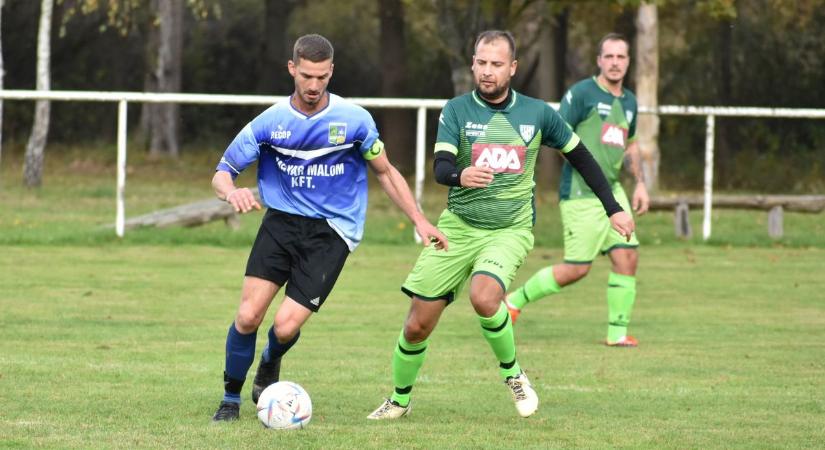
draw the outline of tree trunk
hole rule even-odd
[[[4,0],[0,0],[0,90],[3,90],[4,69],[3,64],[2,41],[2,12]],[[3,101],[4,100],[0,99],[0,180],[2,180],[2,140],[3,118]]]
[[[44,148],[46,144],[49,129],[50,101],[37,101],[31,135],[27,144],[24,159],[24,184],[28,187],[39,187],[42,183],[43,161]],[[42,0],[38,34],[37,53],[37,78],[36,87],[38,91],[50,91],[50,44],[53,4],[53,0]]]
[[[183,29],[183,21],[184,3],[176,0],[157,0],[157,10],[159,21],[159,37],[157,59],[157,65],[154,73],[158,92],[169,93],[180,92],[181,88]],[[150,115],[150,155],[156,157],[163,155],[168,155],[176,158],[180,155],[179,146],[179,129],[180,121],[178,104],[170,103],[160,103],[155,108],[155,114]]]
[[[293,89],[293,80],[287,76],[286,66],[288,60],[292,59],[292,48],[287,32],[292,12],[303,2],[300,0],[264,0],[264,23],[261,46],[262,50],[261,57],[260,76],[257,88],[259,93],[267,95],[289,95]]]
[[[402,0],[380,0],[380,58],[383,69],[382,74],[381,97],[402,97],[406,95],[406,57],[404,12]],[[380,114],[382,128],[381,133],[389,154],[393,155],[393,161],[399,171],[406,174],[411,173],[414,167],[415,156],[414,127],[410,125],[415,121],[414,111],[398,109],[384,109]]]
[[[567,9],[549,18],[548,23],[542,28],[539,39],[538,87],[539,97],[546,101],[559,101],[564,92],[564,83],[567,31],[567,20],[568,10]],[[558,152],[545,150],[539,153],[536,182],[540,188],[556,189],[559,181],[561,157]]]
[[[158,28],[155,23],[153,14],[149,14],[149,22],[146,26],[144,50],[144,55],[145,67],[143,81],[143,92],[157,92],[157,81],[155,78],[155,69],[157,61],[156,55],[159,41],[159,35]],[[157,115],[158,104],[152,103],[141,103],[138,129],[134,136],[138,146],[144,150],[149,149],[151,133],[151,117]],[[154,12],[157,8],[156,0],[151,3],[151,8]]]
[[[639,105],[654,108],[658,106],[658,68],[659,64],[658,37],[658,21],[656,4],[643,2],[639,8],[636,23],[637,34],[636,39],[636,92]],[[658,143],[659,127],[659,115],[643,114],[637,117],[637,123],[636,132],[641,153],[641,162],[643,175],[649,191],[655,191],[658,185],[658,176],[660,157]]]
[[[440,35],[444,42],[451,70],[451,78],[454,89],[454,95],[460,95],[473,89],[473,80],[471,70],[471,56],[473,52],[472,45],[475,39],[476,31],[479,27],[479,0],[468,1],[465,9],[448,0],[437,0],[437,9],[439,18],[438,29]],[[473,40],[468,46],[467,39]]]
[[[717,98],[720,105],[733,105],[732,61],[733,27],[732,22],[728,17],[719,21],[715,43],[717,72]],[[733,148],[731,141],[730,127],[725,124],[725,118],[717,117],[715,131],[715,167],[716,173],[715,177],[720,185],[724,186],[724,180],[729,180],[729,176],[733,170],[731,166]]]

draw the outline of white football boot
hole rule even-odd
[[[386,399],[380,406],[367,417],[367,419],[374,420],[397,419],[408,415],[411,409],[411,403],[404,407],[393,401]]]
[[[507,377],[505,383],[511,391],[516,408],[520,416],[525,418],[530,416],[537,410],[539,402],[538,396],[532,387],[525,373],[522,372],[513,377]]]

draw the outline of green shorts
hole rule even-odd
[[[610,222],[600,201],[596,198],[581,198],[572,200],[561,200],[560,205],[564,237],[564,262],[571,264],[590,264],[599,253],[605,254],[616,248],[635,248],[640,245],[634,232],[629,242],[610,226]],[[616,184],[613,188],[613,195],[625,211],[632,212],[627,197],[620,185]]]
[[[470,276],[477,274],[487,275],[495,279],[505,292],[528,253],[533,247],[534,239],[531,229],[526,227],[489,230],[472,227],[448,210],[444,210],[436,226],[447,236],[449,243],[448,251],[435,250],[433,245],[424,248],[402,287],[402,291],[411,296],[415,296],[425,300],[446,299],[448,304],[452,302]]]

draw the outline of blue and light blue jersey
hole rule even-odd
[[[363,235],[368,192],[366,166],[366,161],[378,157],[383,149],[374,121],[366,110],[330,93],[328,107],[309,117],[295,109],[287,98],[270,107],[246,125],[229,145],[216,169],[228,172],[234,178],[253,162],[258,161],[258,185],[261,198],[266,206],[280,211],[312,218],[324,218],[346,242],[351,251],[360,243]]]

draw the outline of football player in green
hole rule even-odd
[[[567,161],[563,167],[560,189],[560,206],[564,235],[564,262],[541,269],[523,285],[508,295],[506,302],[514,322],[525,305],[550,295],[560,292],[561,288],[576,282],[587,275],[596,256],[600,253],[609,255],[612,266],[607,285],[608,327],[605,343],[609,346],[635,347],[639,344],[627,331],[636,296],[636,274],[639,244],[634,233],[630,238],[615,231],[601,210],[601,204],[595,193],[585,182],[579,170]],[[627,160],[636,183],[631,203],[636,213],[642,215],[649,209],[649,197],[642,177],[639,146],[636,140],[637,102],[632,92],[622,85],[629,65],[629,43],[623,36],[611,32],[600,41],[597,59],[599,74],[581,81],[572,86],[560,102],[560,114],[590,150],[611,186],[613,195],[625,210],[629,210],[629,202],[619,181],[623,160]]]
[[[543,101],[525,96],[511,89],[510,82],[517,69],[515,41],[507,31],[485,31],[476,39],[472,68],[476,89],[447,102],[440,116],[435,149],[434,171],[437,182],[450,186],[447,208],[440,217],[438,227],[450,240],[449,252],[423,251],[401,289],[411,298],[411,306],[392,357],[393,394],[367,417],[373,419],[394,419],[405,416],[410,410],[410,394],[427,352],[428,339],[444,310],[457,296],[464,283],[469,280],[469,299],[479,319],[481,332],[495,355],[501,379],[511,392],[518,414],[523,417],[531,416],[538,408],[538,397],[517,361],[512,324],[503,300],[508,287],[533,244],[534,194],[534,172],[537,155],[543,145],[559,149],[584,176],[585,180],[598,197],[606,219],[619,233],[630,237],[634,228],[632,217],[620,207],[611,193],[610,186],[592,156],[555,110]]]

